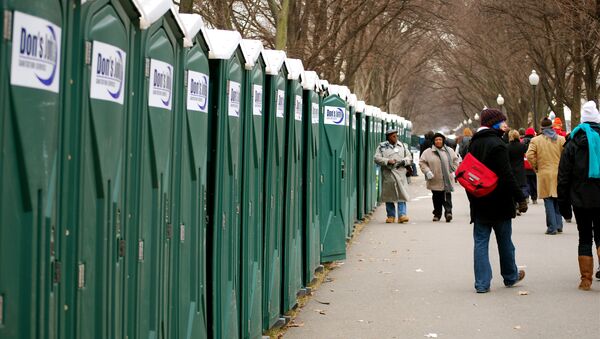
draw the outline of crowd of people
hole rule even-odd
[[[484,196],[476,196],[467,192],[470,205],[470,220],[473,225],[475,290],[479,293],[489,292],[492,274],[488,250],[492,229],[497,239],[501,271],[505,286],[510,287],[525,278],[525,272],[517,268],[515,257],[515,248],[512,241],[512,219],[528,210],[528,203],[536,204],[539,197],[544,203],[546,227],[545,234],[556,235],[563,232],[563,220],[569,224],[574,214],[579,234],[578,257],[580,273],[579,289],[590,290],[594,268],[593,245],[600,263],[600,169],[600,115],[595,102],[591,101],[583,105],[580,125],[568,134],[563,128],[561,119],[557,117],[546,117],[541,120],[538,134],[533,128],[509,129],[505,113],[495,109],[484,109],[481,113],[481,126],[474,132],[467,127],[454,142],[441,133],[427,132],[420,148],[419,165],[432,196],[434,222],[440,221],[443,215],[447,223],[452,221],[452,194],[454,190],[455,174],[461,160],[469,154],[497,175],[497,186],[492,192]],[[396,130],[391,129],[386,132],[387,140],[379,145],[374,160],[382,169],[382,188],[381,201],[386,202],[387,222],[404,222],[409,221],[407,211],[408,191],[407,168],[413,166],[412,154],[407,146],[398,141]],[[595,277],[600,279],[600,267]]]

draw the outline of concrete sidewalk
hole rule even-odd
[[[545,235],[545,220],[543,203],[529,206],[529,212],[513,221],[513,238],[516,248],[517,264],[525,268],[527,274],[525,280],[513,288],[504,288],[500,274],[497,249],[493,235],[490,244],[490,257],[494,275],[490,294],[476,294],[473,286],[472,227],[469,223],[468,201],[463,189],[457,184],[453,198],[455,219],[450,223],[432,221],[432,202],[421,175],[411,185],[412,200],[408,205],[410,224],[384,224],[385,208],[380,206],[371,221],[354,241],[343,264],[331,272],[328,281],[319,288],[294,321],[299,327],[292,327],[285,333],[284,338],[420,338],[427,337],[450,338],[600,338],[600,282],[595,280],[589,293],[578,290],[579,274],[577,263],[577,231],[575,223],[565,225],[563,234],[553,236]]]

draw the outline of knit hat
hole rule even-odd
[[[525,133],[526,136],[535,136],[536,133],[535,132],[534,128],[531,127],[527,128],[527,129]]]
[[[560,126],[562,126],[562,122],[560,118],[558,117],[556,117],[553,122],[553,124],[555,127]]]
[[[600,123],[600,114],[597,108],[596,107],[596,103],[593,101],[588,101],[583,105],[581,115],[581,123],[587,122],[591,122]]]
[[[480,113],[481,119],[481,126],[490,127],[491,127],[500,122],[508,120],[507,119],[507,117],[500,111],[496,109],[485,109]]]
[[[389,129],[385,132],[386,136],[390,135],[391,134],[398,133],[397,129],[391,128]]]
[[[548,118],[543,118],[541,121],[541,127],[543,128],[552,127],[552,120],[551,120]]]

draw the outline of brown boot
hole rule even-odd
[[[398,218],[398,223],[405,223],[409,221],[409,220],[408,216],[404,215],[403,215]]]
[[[395,221],[395,217],[387,217],[386,222],[387,223],[394,223]]]
[[[579,289],[587,291],[590,290],[592,282],[593,266],[593,256],[579,256],[578,259],[581,277],[581,282],[579,286]]]

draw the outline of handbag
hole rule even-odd
[[[465,189],[469,193],[476,197],[483,197],[489,194],[495,190],[498,183],[498,176],[470,153],[468,153],[465,157],[463,161],[456,170],[455,175],[457,180]]]

